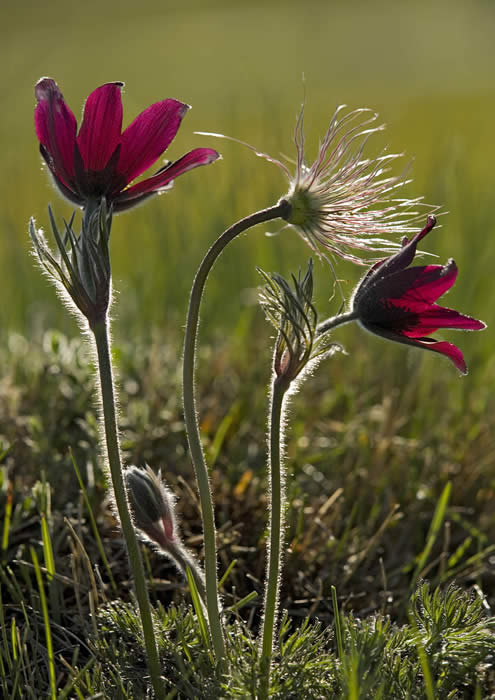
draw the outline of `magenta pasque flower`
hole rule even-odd
[[[457,278],[457,266],[452,258],[446,265],[431,265],[408,267],[414,258],[418,244],[435,226],[436,220],[434,216],[429,216],[425,227],[410,240],[404,239],[401,250],[390,257],[375,264],[357,286],[352,299],[352,311],[365,329],[388,339],[440,353],[448,357],[462,374],[467,374],[467,369],[462,353],[455,345],[428,337],[438,329],[443,328],[463,330],[481,330],[486,327],[483,322],[436,304],[437,299],[451,288]]]
[[[152,176],[133,185],[128,185],[155,163],[171,143],[189,106],[175,99],[167,99],[147,107],[122,133],[122,119],[121,82],[107,83],[93,91],[87,99],[81,125],[78,133],[76,119],[66,103],[55,81],[49,78],[41,78],[35,86],[36,105],[34,119],[42,156],[47,164],[60,192],[73,203],[83,206],[89,201],[97,201],[104,196],[117,212],[135,206],[153,194],[171,187],[175,178],[193,168],[213,162],[220,156],[216,151],[208,148],[194,149],[175,162],[168,163]]]

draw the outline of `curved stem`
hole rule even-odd
[[[208,473],[200,438],[196,409],[194,378],[195,362],[195,352],[198,329],[200,304],[205,284],[209,273],[215,262],[228,243],[243,232],[259,223],[287,216],[290,205],[286,200],[281,200],[276,206],[258,212],[241,220],[221,234],[206,254],[196,274],[191,291],[186,326],[183,363],[183,393],[184,415],[190,450],[198,485],[203,523],[205,554],[205,579],[208,616],[213,645],[217,661],[220,665],[224,665],[225,645],[220,618],[218,595],[216,549],[216,538],[213,506]]]
[[[324,321],[316,327],[316,335],[321,335],[336,327],[353,321],[358,319],[358,314],[354,310],[349,312],[340,314],[336,316],[330,318]]]
[[[277,623],[277,613],[281,574],[281,544],[284,527],[283,517],[284,511],[284,502],[283,467],[281,457],[282,444],[281,433],[282,428],[281,421],[285,394],[291,383],[282,377],[276,377],[273,382],[271,400],[269,435],[270,510],[268,563],[266,578],[261,655],[261,674],[259,692],[259,699],[268,698],[269,694],[270,668],[273,649],[273,638]]]
[[[117,425],[115,395],[109,341],[109,331],[107,321],[102,321],[92,325],[91,329],[94,335],[97,351],[106,445],[114,496],[127,548],[130,565],[134,578],[136,596],[139,608],[150,675],[155,695],[160,700],[165,698],[164,687],[161,679],[160,666],[153,626],[152,616],[140,550],[130,514],[126,491],[123,479]]]

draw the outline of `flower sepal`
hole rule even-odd
[[[111,273],[110,256],[108,247],[112,221],[112,211],[103,197],[97,205],[86,209],[81,232],[78,236],[74,230],[74,215],[66,222],[63,236],[59,231],[51,207],[49,207],[50,223],[59,254],[54,253],[49,246],[41,229],[36,229],[34,218],[30,220],[29,231],[33,244],[35,254],[40,264],[60,292],[64,300],[72,302],[88,321],[90,327],[105,321],[111,298]]]

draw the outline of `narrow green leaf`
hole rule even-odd
[[[234,559],[229,565],[227,569],[220,580],[218,586],[218,590],[220,590],[230,574],[233,569],[236,565],[237,563],[237,559]]]
[[[117,593],[118,589],[109,564],[103,545],[96,521],[91,506],[83,480],[78,466],[71,449],[70,450],[70,454],[72,462],[78,481],[88,513],[88,515],[93,533],[94,534],[98,549],[106,571],[112,586],[113,591]]]
[[[4,614],[4,610],[2,596],[2,589],[0,584],[0,630],[2,638],[2,645],[5,652],[5,660],[8,666],[10,671],[12,671],[13,664],[10,652],[10,646],[8,642],[7,635],[7,628]],[[0,567],[0,573],[4,570]],[[0,658],[4,655],[0,654]]]
[[[42,537],[45,565],[48,581],[51,582],[56,572],[52,544],[45,515],[41,515],[41,521]]]
[[[411,581],[411,589],[415,586],[417,580],[426,563],[437,538],[445,517],[450,497],[451,489],[451,482],[449,481],[445,486],[436,507],[426,540],[426,544],[422,552],[418,558],[418,562]]]
[[[210,447],[208,457],[209,469],[213,468],[228,432],[233,423],[237,420],[240,412],[241,402],[238,400],[232,404],[229,411],[220,423]]]
[[[18,657],[17,652],[17,643],[16,622],[16,618],[12,616],[11,629],[11,636],[12,654],[14,661],[17,661]]]
[[[51,700],[56,700],[56,683],[54,659],[49,615],[39,562],[35,551],[33,547],[30,547],[30,551],[35,571],[36,578],[40,595],[44,624],[48,658],[50,686],[50,694]]]
[[[343,638],[341,624],[340,613],[338,605],[337,593],[336,589],[334,585],[331,585],[331,591],[332,601],[334,613],[335,627],[335,632],[337,644],[338,657],[341,661],[344,657]]]
[[[227,608],[226,607],[226,611],[231,612],[237,611],[254,600],[258,597],[258,593],[255,591],[251,591],[251,592],[235,603]]]
[[[436,697],[434,687],[433,681],[426,653],[424,649],[419,642],[416,647],[423,674],[425,686],[425,691],[427,700],[435,700]]]
[[[186,568],[186,574],[194,609],[197,617],[201,635],[205,648],[209,649],[210,647],[209,635],[206,621],[203,610],[202,604],[191,569],[188,565]]]
[[[2,539],[2,559],[4,559],[8,546],[13,503],[13,487],[12,482],[9,481],[7,494],[7,498],[5,506],[4,517],[4,521]]]

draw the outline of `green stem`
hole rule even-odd
[[[150,605],[142,560],[137,538],[131,518],[122,472],[117,423],[114,385],[109,343],[109,329],[106,321],[94,323],[91,329],[95,339],[97,352],[107,453],[115,500],[127,548],[130,565],[134,578],[136,596],[140,613],[150,675],[156,698],[164,700],[165,694],[161,674]]]
[[[225,646],[219,610],[216,551],[216,537],[213,506],[207,467],[201,443],[197,419],[194,378],[196,341],[198,332],[199,314],[202,295],[208,275],[216,260],[228,243],[243,232],[257,224],[286,216],[290,206],[286,200],[282,200],[273,207],[260,211],[238,222],[221,234],[208,251],[196,273],[191,292],[185,333],[183,367],[183,391],[184,415],[192,461],[194,466],[199,492],[203,525],[205,552],[205,580],[208,617],[215,655],[220,666],[224,666]]]
[[[340,314],[336,316],[330,318],[324,321],[316,327],[316,335],[321,335],[336,327],[353,321],[358,319],[358,314],[354,310],[349,312]]]
[[[284,509],[283,468],[281,457],[282,442],[281,437],[281,421],[284,398],[290,383],[283,376],[274,378],[272,389],[269,434],[270,510],[268,564],[265,593],[261,655],[261,674],[259,692],[259,699],[268,698],[269,692],[270,670],[273,647],[273,639],[276,626],[281,573],[281,544],[284,527],[283,518]]]

